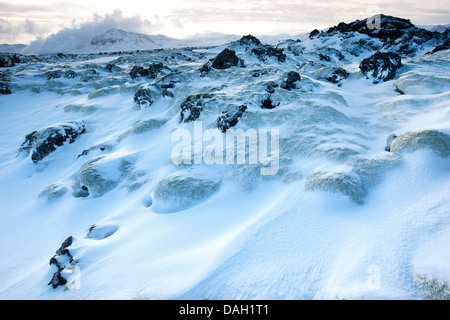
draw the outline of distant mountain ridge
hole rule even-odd
[[[28,45],[22,44],[0,44],[0,52],[9,53],[21,53],[27,46]]]
[[[29,45],[21,44],[0,44],[0,52],[7,53],[35,54],[40,55],[63,53],[76,53],[80,54],[106,52],[145,50],[164,49],[198,46],[212,46],[219,45],[238,40],[243,35],[219,34],[215,33],[208,35],[202,35],[182,40],[169,37],[160,34],[156,35],[149,35],[135,32],[131,32],[116,28],[112,28],[100,34],[92,35],[87,34],[81,30],[75,29],[64,29],[43,39],[34,41]],[[433,32],[444,33],[450,27],[450,23],[445,25],[438,25],[416,26]],[[278,42],[275,40],[288,39],[290,35],[285,34],[277,36],[262,36],[260,38],[273,43]]]

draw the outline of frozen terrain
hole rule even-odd
[[[56,55],[1,54],[0,90],[0,299],[450,299],[450,64],[449,33],[421,29],[400,18],[382,16],[381,29],[367,29],[363,20],[267,45],[250,35],[222,45],[134,51],[74,54],[66,51]],[[247,155],[245,163],[197,163],[212,142],[207,135],[225,139],[226,129],[279,132],[278,170],[274,174],[262,175],[268,163],[250,161],[251,149],[261,142],[248,139],[251,145],[236,144]],[[180,128],[195,138],[187,161],[177,164],[171,155],[180,141],[172,137]],[[110,49],[122,33],[116,31],[98,38],[92,45],[104,44]],[[127,43],[138,43],[134,36]],[[224,147],[227,153],[236,146]]]

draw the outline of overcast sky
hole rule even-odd
[[[419,25],[450,24],[450,0],[416,0],[384,1],[360,1],[356,0],[342,1],[312,0],[229,0],[225,1],[211,0],[103,0],[99,1],[81,0],[54,1],[50,0],[24,0],[4,1],[0,0],[0,43],[27,43],[39,37],[45,37],[64,28],[88,28],[102,33],[113,27],[148,34],[162,34],[176,38],[180,38],[210,32],[242,35],[246,34],[265,35],[288,33],[293,35],[317,29],[330,27],[342,21],[349,22],[359,19],[363,19],[376,13],[382,13],[410,19],[414,23]]]

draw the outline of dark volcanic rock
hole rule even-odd
[[[374,78],[374,83],[377,83],[381,81],[386,81],[390,80],[394,78],[398,69],[402,66],[401,58],[398,54],[391,52],[378,52],[370,57],[365,59],[360,63],[359,67],[364,74],[365,74],[368,79],[370,76]]]
[[[251,35],[245,35],[247,36],[243,36],[239,41],[239,44],[242,46],[246,46],[244,45],[251,46],[257,46],[261,45],[261,44],[260,40],[255,37]]]
[[[156,79],[159,73],[165,68],[163,64],[161,63],[154,63],[152,64],[151,64],[148,70],[148,74],[150,77],[151,78]]]
[[[252,53],[254,53],[261,61],[265,61],[270,57],[275,57],[280,62],[285,62],[286,60],[286,54],[283,53],[284,49],[272,47],[273,46],[264,45],[266,46],[261,46],[257,48],[252,49]]]
[[[118,72],[122,70],[122,69],[114,64],[108,64],[104,67],[110,72]]]
[[[362,20],[357,20],[348,24],[343,22],[339,23],[337,26],[330,28],[325,35],[331,36],[339,33],[344,34],[344,37],[350,36],[352,32],[364,34],[374,39],[378,39],[386,49],[390,48],[400,54],[407,55],[414,54],[417,50],[417,46],[431,40],[436,41],[443,41],[449,37],[438,32],[434,32],[421,28],[417,27],[409,20],[386,15],[373,16],[375,17]]]
[[[64,73],[64,78],[72,79],[77,77],[78,76],[76,72],[72,70],[69,70]]]
[[[66,142],[73,143],[77,137],[85,132],[85,124],[81,121],[72,121],[64,123],[58,124],[35,131],[27,135],[19,150],[19,153],[24,152],[31,155],[31,160],[36,164],[58,148],[59,147],[63,146]]]
[[[165,98],[174,98],[174,94],[166,88],[165,88],[162,93],[162,96]]]
[[[330,75],[330,76],[325,79],[328,81],[334,83],[338,83],[342,81],[343,80],[347,79],[350,74],[344,69],[339,67],[338,67],[334,69],[334,70]]]
[[[264,109],[273,109],[279,105],[279,103],[275,105],[271,99],[270,94],[267,98],[262,101],[261,102],[261,108]]]
[[[132,79],[135,79],[141,77],[148,76],[149,74],[149,70],[144,68],[141,66],[134,66],[130,72],[131,73],[129,73]]]
[[[319,30],[315,29],[309,34],[309,38],[313,38],[315,36],[320,34]]]
[[[76,263],[73,257],[68,248],[72,245],[74,239],[71,235],[63,242],[61,246],[56,252],[54,256],[50,259],[49,264],[54,266],[58,269],[53,275],[48,285],[51,285],[55,289],[60,286],[63,286],[67,284],[68,279],[63,276],[66,270],[70,270],[74,269]]]
[[[181,110],[181,112],[180,123],[184,122],[185,123],[197,120],[199,117],[203,108],[203,104],[202,100],[203,96],[202,94],[197,94],[193,95],[188,95],[183,101],[180,106]]]
[[[266,87],[266,91],[271,94],[275,92],[275,88],[279,87],[278,86],[278,84],[277,84],[273,82],[274,83],[269,83]]]
[[[290,71],[287,76],[286,80],[282,83],[280,87],[286,90],[290,90],[289,91],[296,88],[296,84],[301,78],[299,73],[295,71]]]
[[[443,44],[437,46],[430,52],[433,53],[440,51],[445,50],[446,50],[450,49],[450,40],[446,40]]]
[[[139,88],[136,92],[134,96],[134,101],[139,105],[140,109],[142,106],[147,107],[153,104],[154,100],[151,89],[145,88]]]
[[[12,67],[16,65],[16,63],[21,63],[22,61],[20,57],[18,55],[14,54],[13,55],[9,54],[2,54],[0,57],[0,66],[1,68],[6,67]]]
[[[319,57],[320,59],[325,61],[330,62],[331,60],[331,58],[327,55],[325,55],[321,53],[320,52]]]
[[[219,69],[220,70],[229,68],[233,66],[238,66],[239,62],[239,58],[236,56],[236,52],[232,50],[226,48],[213,59],[211,67],[215,69]]]
[[[5,95],[12,94],[12,93],[7,83],[1,82],[0,85],[0,94],[1,94]]]
[[[228,129],[235,126],[238,122],[247,108],[247,106],[243,105],[239,106],[234,106],[223,111],[221,115],[217,120],[216,124],[218,129],[224,133]]]
[[[47,79],[48,80],[60,78],[62,76],[62,72],[60,70],[57,70],[53,71],[49,71],[44,74],[44,75]]]

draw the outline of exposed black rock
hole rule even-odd
[[[301,77],[299,73],[295,71],[290,71],[287,76],[286,80],[280,86],[282,89],[289,90],[289,91],[296,88],[296,84],[299,80],[300,82]]]
[[[319,58],[322,60],[329,62],[331,61],[331,58],[327,55],[325,55],[321,53],[319,53]]]
[[[77,77],[78,76],[76,72],[72,70],[69,70],[64,73],[64,78],[72,79]]]
[[[68,248],[72,245],[74,239],[71,235],[63,242],[61,246],[56,252],[54,256],[50,259],[49,264],[54,266],[58,269],[53,275],[48,285],[51,285],[55,289],[60,286],[63,286],[67,284],[67,279],[63,275],[64,271],[73,267],[76,263],[73,257]]]
[[[94,79],[95,79],[96,75],[97,75],[97,71],[94,69],[89,69],[83,72],[81,77],[81,81],[86,82],[88,82]]]
[[[148,70],[148,74],[152,79],[156,79],[158,75],[165,67],[162,63],[154,63],[150,65]]]
[[[350,74],[344,69],[340,67],[338,67],[334,69],[334,70],[330,75],[329,77],[326,77],[326,80],[335,84],[340,82],[348,78]]]
[[[60,70],[57,70],[53,71],[49,71],[44,74],[44,75],[46,78],[48,80],[60,78],[62,76],[62,72]]]
[[[266,91],[271,94],[275,92],[275,88],[279,87],[278,84],[277,84],[273,82],[271,83],[269,83],[266,87]]]
[[[22,61],[20,57],[16,54],[2,54],[0,57],[0,66],[1,68],[8,67],[12,67],[16,65],[17,63],[21,63]]]
[[[437,41],[444,41],[447,36],[438,32],[434,32],[414,26],[410,20],[400,18],[381,14],[364,20],[357,20],[348,24],[343,22],[329,29],[323,36],[331,36],[340,33],[345,37],[351,33],[356,32],[367,35],[372,38],[381,40],[386,49],[391,48],[400,54],[406,55],[410,55],[416,52],[417,46],[433,39]]]
[[[261,108],[264,109],[273,109],[278,106],[279,106],[280,103],[274,104],[272,100],[270,94],[267,98],[262,101],[261,102]]]
[[[159,86],[163,89],[170,89],[175,87],[175,82],[171,82],[167,83],[164,83]]]
[[[275,57],[280,62],[285,62],[286,60],[286,54],[283,53],[284,49],[272,47],[273,46],[264,45],[266,46],[261,46],[257,48],[252,49],[252,53],[254,53],[261,61],[265,61],[270,57]]]
[[[260,40],[255,37],[251,35],[245,35],[247,36],[243,36],[239,41],[239,44],[242,46],[246,46],[244,45],[251,46],[257,46],[261,45],[261,44]]]
[[[226,48],[213,59],[211,66],[212,68],[221,70],[229,68],[234,66],[238,66],[240,62],[239,58],[237,57],[236,52],[227,48]]]
[[[199,70],[201,74],[201,75],[199,76],[204,77],[211,71],[211,68],[210,63],[207,63],[203,65]]]
[[[450,49],[450,40],[446,40],[444,43],[437,46],[431,51],[431,53],[435,53],[439,51],[446,50]]]
[[[114,64],[108,64],[104,67],[110,72],[118,72],[122,70],[122,69]]]
[[[134,100],[139,106],[140,109],[142,106],[147,107],[153,104],[154,100],[151,89],[146,88],[139,88],[136,92],[134,96]]]
[[[267,75],[269,72],[266,70],[259,70],[254,72],[253,71],[252,76],[256,78],[257,77],[264,76],[262,75]]]
[[[62,146],[68,141],[70,145],[75,141],[77,137],[85,132],[85,124],[81,121],[72,121],[66,123],[58,124],[35,131],[27,135],[19,150],[19,153],[24,152],[31,155],[31,160],[36,164],[58,148]]]
[[[53,285],[51,286],[55,289],[60,286],[63,286],[67,284],[67,279],[64,278],[61,273],[62,273],[62,270],[58,270],[58,271],[54,273],[51,280],[48,284],[49,285]]]
[[[13,93],[11,91],[8,84],[4,82],[0,82],[0,94],[6,95],[11,94]]]
[[[247,108],[247,106],[243,105],[239,106],[233,106],[233,107],[223,111],[222,112],[221,116],[218,118],[216,123],[217,127],[220,131],[224,133],[228,129],[235,126],[238,122]]]
[[[398,69],[402,66],[401,58],[398,54],[391,52],[378,52],[370,57],[365,59],[360,63],[359,67],[364,74],[365,74],[368,79],[370,75],[374,79],[374,83],[377,83],[381,81],[386,81],[390,80],[394,78]]]
[[[185,123],[197,120],[199,117],[203,108],[203,104],[202,101],[203,95],[201,94],[198,94],[194,95],[188,95],[183,101],[180,106],[181,110],[180,123]]]
[[[134,66],[130,72],[131,73],[129,73],[132,79],[135,79],[141,77],[148,76],[149,74],[149,70],[144,68],[141,66]]]
[[[166,89],[163,90],[162,95],[165,98],[174,98],[174,94],[166,88]]]
[[[310,39],[319,34],[320,34],[319,30],[315,29],[309,34],[309,37]]]

